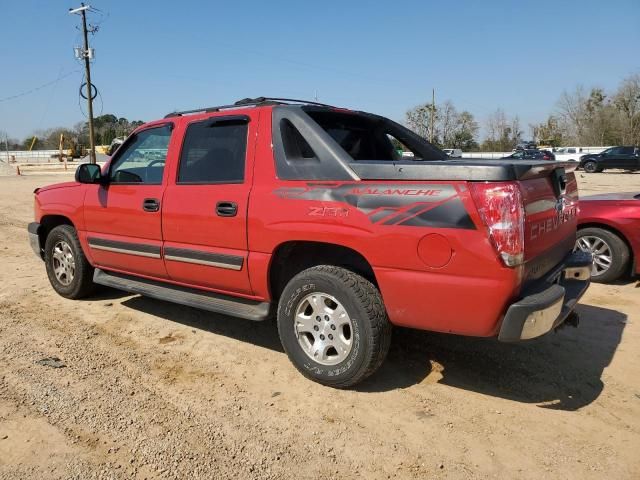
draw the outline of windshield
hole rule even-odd
[[[388,119],[374,115],[357,112],[310,108],[304,108],[305,112],[342,147],[349,156],[355,161],[369,160],[388,161],[398,161],[403,159],[411,161],[422,160],[444,160],[448,158],[445,153],[408,129]],[[405,154],[409,151],[413,156]]]

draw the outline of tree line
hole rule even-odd
[[[64,149],[76,146],[88,147],[89,143],[89,134],[88,121],[76,123],[73,128],[61,127],[56,127],[43,130],[38,130],[21,141],[17,139],[6,138],[5,135],[0,135],[0,150],[7,148],[11,150],[29,150],[32,146],[32,150],[51,150],[59,148],[60,134],[64,135]],[[130,121],[123,117],[118,117],[112,114],[106,114],[94,118],[94,133],[96,145],[109,145],[114,138],[127,136],[144,122],[140,120]]]
[[[544,122],[529,125],[530,139],[541,145],[560,146],[573,146],[640,145],[640,74],[632,74],[621,81],[615,91],[608,92],[601,88],[577,86],[573,91],[563,91],[554,110]],[[479,140],[480,125],[473,114],[468,111],[458,111],[452,101],[448,100],[440,104],[423,103],[412,108],[405,113],[405,124],[418,134],[442,148],[459,148],[466,151],[509,151],[522,141],[525,135],[518,116],[510,116],[500,109],[487,116],[483,123],[484,138]],[[87,122],[79,122],[72,128],[59,127],[38,131],[21,141],[8,138],[0,132],[1,149],[22,150],[29,149],[33,142],[33,149],[58,149],[61,133],[65,136],[65,148],[89,145]],[[94,121],[95,140],[97,145],[109,145],[114,138],[126,136],[143,123],[139,120],[133,121],[110,114],[98,116]]]
[[[640,74],[632,74],[622,80],[615,91],[609,92],[595,87],[588,90],[580,85],[570,92],[563,92],[556,104],[555,111],[544,121],[538,124],[529,124],[530,139],[541,145],[556,146],[573,146],[640,145]],[[524,140],[525,133],[517,115],[511,117],[499,108],[484,120],[484,139],[480,142],[479,135],[480,127],[473,114],[467,111],[459,112],[450,100],[440,104],[425,103],[414,107],[406,112],[405,123],[408,128],[442,148],[459,148],[466,151],[508,151]]]

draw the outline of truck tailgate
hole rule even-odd
[[[572,251],[576,237],[578,210],[578,197],[577,182],[573,172],[566,173],[564,169],[559,166],[548,175],[519,181],[525,213],[524,248],[524,259],[525,263],[523,280],[524,284],[542,277]]]

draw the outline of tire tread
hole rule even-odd
[[[57,293],[66,298],[75,299],[83,298],[91,294],[95,289],[95,285],[93,282],[93,275],[94,269],[90,264],[85,255],[74,227],[73,226],[64,224],[53,228],[48,234],[45,243],[45,261],[47,264],[47,272],[51,283]],[[48,266],[50,261],[50,243],[54,237],[59,234],[71,242],[71,246],[76,256],[75,262],[76,264],[76,275],[79,275],[79,280],[73,289],[68,293],[62,292],[56,288],[54,282],[56,281],[49,270]]]
[[[311,375],[306,371],[296,366],[301,373],[311,379],[336,388],[348,388],[364,380],[376,371],[381,365],[386,357],[390,346],[392,329],[379,291],[372,283],[361,276],[345,268],[329,265],[318,265],[305,270],[298,274],[291,280],[320,275],[330,277],[352,292],[367,314],[371,330],[371,346],[361,366],[354,374],[347,378],[339,381],[321,381]],[[278,309],[280,316],[281,304]],[[277,328],[281,328],[280,321]]]

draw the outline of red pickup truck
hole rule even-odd
[[[255,321],[276,317],[281,342],[292,363],[307,377],[333,387],[350,387],[373,373],[383,361],[389,347],[392,325],[464,335],[493,337],[509,342],[535,338],[565,323],[578,323],[573,308],[590,283],[591,255],[572,251],[576,237],[578,193],[571,164],[542,161],[475,160],[453,159],[401,125],[376,115],[308,102],[259,97],[231,105],[170,114],[136,129],[103,168],[88,163],[78,167],[75,182],[52,185],[35,190],[35,222],[29,225],[30,241],[37,255],[43,258],[52,287],[65,298],[88,296],[95,283]],[[414,156],[403,158],[399,145]]]

